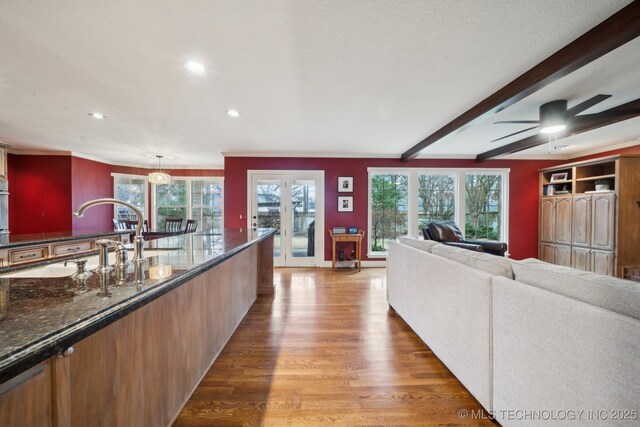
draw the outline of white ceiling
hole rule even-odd
[[[163,166],[214,167],[223,165],[223,154],[382,156],[395,157],[629,3],[631,0],[327,0],[323,1],[245,0],[158,0],[89,2],[85,0],[1,0],[0,5],[0,138],[15,150],[32,151],[43,150],[64,151],[117,164],[155,166],[153,155],[164,154]],[[588,112],[596,112],[640,97],[640,43],[636,40],[462,133],[448,137],[423,151],[421,157],[470,157],[499,145],[487,141],[523,128],[515,125],[492,125],[494,120],[537,119],[539,104],[555,99],[569,99],[569,107],[600,92],[615,95]],[[639,118],[567,139],[575,146],[562,154],[590,150],[606,144],[628,143],[640,137]],[[205,63],[209,74],[199,77],[186,73],[182,63],[193,58]],[[548,157],[547,146],[519,153],[524,156]],[[109,117],[101,122],[87,116],[94,110]],[[235,120],[225,114],[228,109],[238,109],[243,115]]]

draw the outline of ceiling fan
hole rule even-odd
[[[640,109],[636,108],[632,109],[623,109],[619,110],[613,109],[603,111],[599,113],[589,114],[578,116],[578,114],[599,103],[611,97],[611,95],[607,95],[599,94],[568,109],[568,100],[556,100],[542,104],[539,108],[539,120],[528,120],[498,121],[493,124],[536,124],[536,125],[502,137],[490,141],[495,142],[525,132],[538,128],[540,128],[540,133],[549,134],[554,134],[566,130],[570,131],[575,125],[584,123],[588,121],[600,121],[604,119],[613,119],[621,117],[640,114]]]

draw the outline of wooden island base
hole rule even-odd
[[[266,256],[260,253],[274,239],[268,238],[251,246],[75,344],[73,354],[68,357],[54,357],[28,370],[16,378],[0,385],[0,426],[11,426],[165,426],[170,425],[255,300],[259,289],[261,293],[272,293],[273,281],[272,252]]]

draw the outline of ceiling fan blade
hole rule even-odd
[[[494,124],[539,124],[539,121],[535,120],[517,120],[515,121],[502,121],[494,122]]]
[[[597,120],[609,118],[614,118],[628,116],[636,116],[640,115],[640,108],[633,108],[635,109],[612,110],[608,110],[597,113],[576,116],[571,119],[571,122],[575,121],[580,119],[584,121],[591,120]]]
[[[568,117],[577,115],[581,112],[586,110],[591,107],[611,97],[612,95],[599,94],[587,100],[568,109],[567,108],[566,114]]]
[[[535,129],[539,126],[535,126],[507,135],[497,139],[492,140],[489,142],[495,142],[521,133],[534,129]]]
[[[571,119],[571,128],[563,133],[558,135],[557,139],[586,132],[629,119],[638,114],[626,114],[623,116],[616,116],[605,118],[601,115],[604,113],[612,113],[614,114],[624,110],[627,113],[640,109],[640,99],[637,99],[593,115],[585,115],[588,116],[595,116],[597,118],[581,116],[576,116]],[[518,141],[501,146],[486,152],[481,153],[476,156],[476,162],[481,162],[528,149],[542,144],[547,143],[548,139],[543,138],[541,134],[537,134]]]

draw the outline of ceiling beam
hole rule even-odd
[[[403,153],[401,157],[401,161],[408,161],[415,158],[423,149],[452,133],[458,133],[489,115],[497,112],[517,102],[553,82],[563,77],[632,40],[640,36],[640,0],[634,1],[604,21],[517,78],[429,136]]]
[[[640,99],[632,101],[596,114],[581,116],[579,115],[574,117],[574,121],[569,133],[563,135],[562,138],[572,136],[612,124],[635,117],[640,116],[640,111],[636,111],[640,106]],[[497,148],[480,154],[476,158],[476,162],[482,162],[502,156],[514,153],[548,143],[548,139],[542,134],[537,134],[532,136]],[[610,116],[601,113],[611,113],[627,111],[631,114],[618,116]]]

